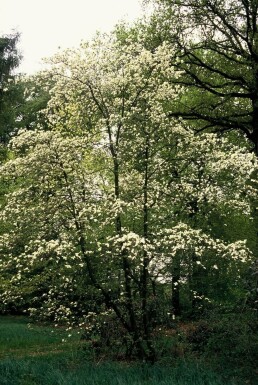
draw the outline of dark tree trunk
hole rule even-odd
[[[173,261],[172,272],[172,297],[171,301],[172,309],[172,314],[175,316],[180,316],[181,312],[180,301],[180,256],[175,256]]]

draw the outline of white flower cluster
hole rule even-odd
[[[8,191],[1,204],[0,221],[5,224],[0,236],[0,269],[4,282],[1,298],[4,302],[17,301],[19,289],[24,302],[28,295],[32,297],[31,313],[39,311],[58,322],[74,322],[74,315],[81,306],[78,300],[85,285],[90,291],[94,282],[96,296],[105,291],[106,297],[123,298],[126,274],[141,293],[140,281],[147,269],[149,279],[162,281],[171,280],[171,266],[179,254],[185,280],[194,264],[203,269],[210,269],[215,274],[250,261],[251,254],[243,241],[227,244],[220,239],[214,239],[210,222],[214,213],[228,219],[232,210],[246,216],[250,215],[250,201],[256,190],[250,187],[250,179],[257,169],[257,159],[244,148],[239,148],[228,139],[222,139],[213,134],[194,135],[191,130],[166,115],[167,105],[183,91],[172,82],[179,74],[173,72],[171,64],[171,47],[165,43],[152,52],[141,43],[132,43],[122,47],[112,35],[105,40],[98,38],[91,44],[86,44],[78,51],[68,51],[53,58],[53,68],[48,74],[54,83],[45,117],[51,130],[22,131],[10,142],[11,159],[0,167],[1,180],[8,186]],[[128,272],[121,274],[125,259]]]

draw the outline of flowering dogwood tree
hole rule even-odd
[[[34,312],[40,302],[41,310],[56,320],[80,321],[79,317],[91,310],[87,300],[95,296],[95,308],[99,312],[102,305],[116,316],[128,337],[130,351],[145,359],[154,360],[156,355],[152,332],[156,321],[154,309],[160,299],[156,285],[172,285],[178,289],[183,280],[190,281],[196,266],[208,270],[211,275],[222,269],[224,274],[248,262],[252,256],[243,241],[228,244],[221,239],[213,239],[212,229],[208,222],[211,213],[221,211],[226,215],[231,209],[249,214],[249,197],[254,193],[248,183],[251,173],[258,167],[255,158],[245,150],[211,134],[196,137],[191,130],[168,118],[165,112],[166,102],[184,91],[170,83],[170,78],[177,76],[170,65],[171,47],[165,43],[152,52],[139,43],[129,41],[122,47],[112,35],[98,38],[90,44],[84,44],[79,51],[68,51],[53,58],[53,69],[46,74],[54,83],[46,114],[51,131],[23,131],[9,144],[14,158],[1,167],[1,176],[9,188],[1,215],[8,225],[1,235],[1,269],[3,277],[12,274],[11,286],[7,282],[0,296],[4,302],[23,301],[28,290],[33,294]],[[83,284],[87,293],[82,293]]]

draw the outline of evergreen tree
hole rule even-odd
[[[16,115],[15,110],[18,104],[21,97],[21,94],[19,86],[17,86],[15,77],[13,73],[13,70],[18,67],[21,58],[18,52],[17,47],[17,43],[19,38],[19,34],[13,34],[15,35],[4,36],[0,37],[0,142],[6,144],[14,127],[14,123],[16,119]]]

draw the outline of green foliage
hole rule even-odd
[[[16,45],[19,38],[19,34],[13,34],[15,35],[5,36],[1,36],[0,41],[0,65],[1,81],[1,85],[5,83],[8,79],[11,71],[12,70],[17,67],[20,58],[18,54]]]
[[[27,107],[32,103],[32,111],[45,106],[51,89],[51,97],[44,112],[24,112],[30,119],[29,127],[20,131],[8,144],[13,157],[1,167],[1,184],[8,186],[2,203],[1,220],[3,224],[1,232],[0,258],[2,311],[11,312],[27,311],[35,317],[73,326],[89,324],[88,313],[96,313],[99,318],[110,311],[122,327],[117,336],[110,336],[110,344],[122,341],[125,333],[128,354],[153,361],[158,357],[153,342],[153,331],[156,326],[167,322],[164,312],[178,316],[182,309],[181,303],[184,298],[185,313],[200,313],[206,308],[235,297],[243,297],[242,275],[251,264],[253,256],[242,237],[235,236],[229,237],[223,229],[217,230],[215,217],[219,216],[224,225],[234,223],[233,215],[250,219],[250,200],[255,194],[255,189],[248,184],[252,174],[257,168],[257,160],[246,145],[210,133],[196,136],[191,128],[166,117],[167,102],[181,96],[181,90],[169,80],[178,76],[171,66],[171,45],[165,43],[153,50],[146,48],[144,42],[131,40],[125,33],[126,47],[113,35],[103,37],[99,36],[91,44],[83,44],[80,51],[68,51],[52,59],[53,70],[29,84]],[[108,340],[102,336],[102,346]]]
[[[223,128],[225,112],[235,115],[238,108],[246,108],[246,101],[232,107],[229,95],[238,90],[239,84],[228,85],[221,82],[221,74],[226,70],[225,55],[221,61],[219,52],[207,52],[196,43],[180,47],[180,42],[162,38],[163,29],[155,36],[149,36],[154,26],[160,22],[156,17],[148,27],[140,23],[130,30],[122,24],[110,35],[98,36],[93,42],[82,44],[79,50],[68,50],[53,57],[51,70],[32,79],[20,79],[19,92],[25,98],[11,119],[17,125],[7,132],[17,134],[9,143],[1,169],[0,287],[1,311],[9,313],[27,312],[37,320],[47,320],[74,328],[83,328],[86,347],[90,344],[97,356],[104,353],[108,346],[116,347],[116,355],[135,357],[154,362],[159,354],[159,344],[156,339],[157,328],[169,327],[177,317],[199,317],[208,310],[239,305],[247,306],[248,275],[253,266],[256,246],[252,207],[257,191],[257,159],[242,136],[233,133],[225,137],[210,132],[210,127],[204,127],[207,116],[217,117],[213,126]],[[200,350],[205,349],[212,337],[209,327],[199,325],[192,337]],[[193,80],[205,85],[212,67],[216,69],[204,103],[204,92]],[[198,115],[195,122],[191,111],[198,112],[201,107],[205,117]],[[195,61],[206,59],[206,66],[199,68]],[[237,69],[230,68],[228,74],[235,79]],[[183,23],[179,38],[183,37],[187,26]],[[179,118],[179,114],[190,120],[190,126]],[[225,97],[222,104],[217,105],[223,91]],[[195,51],[194,63],[188,61],[193,57],[190,47]],[[196,128],[207,132],[196,136]],[[170,36],[166,24],[165,35]]]
[[[19,33],[14,35],[6,36],[0,36],[0,143],[7,143],[11,133],[15,126],[15,121],[17,117],[16,113],[16,109],[20,102],[22,98],[21,92],[19,87],[16,82],[16,79],[12,72],[14,68],[18,66],[20,58],[16,45],[19,38]]]
[[[38,128],[39,126],[43,129],[47,130],[48,128],[47,121],[43,113],[47,106],[47,104],[50,98],[50,91],[53,86],[51,79],[46,79],[42,78],[40,74],[35,75],[30,77],[21,77],[17,79],[17,86],[20,90],[22,96],[20,102],[15,111],[16,117],[16,130],[25,128],[31,130]]]
[[[85,363],[79,367],[68,361],[48,360],[31,359],[31,360],[14,361],[6,360],[0,363],[0,376],[1,384],[6,385],[92,385],[90,384],[100,385],[104,384],[111,385],[206,385],[225,385],[219,376],[210,371],[195,365],[183,364],[174,369],[168,368],[143,366],[143,367],[112,364],[101,364],[97,366],[93,366]],[[235,382],[228,381],[228,385],[235,384]]]
[[[258,149],[257,144],[258,135],[257,124],[257,101],[258,97],[257,78],[257,34],[256,23],[250,23],[250,20],[257,20],[257,2],[250,1],[244,2],[240,0],[222,0],[218,2],[213,0],[189,0],[185,1],[177,0],[155,0],[150,2],[157,5],[153,20],[157,20],[157,35],[163,34],[163,39],[174,43],[174,60],[172,64],[182,73],[179,82],[185,86],[185,91],[181,98],[171,105],[171,116],[180,116],[192,124],[198,131],[211,129],[222,132],[234,130],[240,130],[249,139],[257,154]]]
[[[226,366],[228,373],[233,373],[237,377],[250,377],[254,384],[258,379],[256,369],[258,345],[257,331],[258,325],[257,315],[253,312],[245,312],[239,313],[237,317],[235,313],[222,314],[219,312],[214,314],[208,319],[198,324],[196,328],[192,332],[188,334],[187,339],[191,345],[193,350],[198,352],[199,356],[205,356],[214,367],[218,368],[222,366]]]
[[[191,362],[179,362],[174,365],[154,365],[131,363],[127,362],[117,363],[101,362],[99,356],[95,362],[85,362],[85,354],[78,349],[80,343],[76,337],[68,338],[67,342],[61,344],[61,338],[67,337],[67,332],[59,328],[53,329],[49,327],[32,324],[28,328],[27,319],[21,318],[1,317],[0,352],[1,356],[0,367],[0,382],[4,385],[55,385],[104,384],[118,384],[131,385],[135,384],[168,385],[219,385],[223,384],[222,379],[209,369]]]

